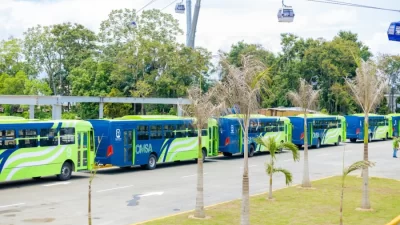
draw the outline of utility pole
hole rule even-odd
[[[190,43],[189,47],[194,48],[195,43],[195,39],[197,24],[198,19],[199,15],[201,0],[196,0],[196,4],[195,6],[193,19],[191,28],[190,37]]]
[[[187,27],[186,42],[186,46],[189,47],[190,47],[190,36],[192,28],[192,13],[191,0],[186,0],[186,13]]]

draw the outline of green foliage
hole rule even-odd
[[[377,109],[377,113],[382,115],[386,115],[390,113],[390,110],[388,104],[387,99],[388,98],[384,97],[381,102],[378,106]]]

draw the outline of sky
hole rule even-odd
[[[285,4],[293,7],[295,14],[294,23],[279,23],[277,19],[277,12],[282,4],[281,0],[202,0],[196,36],[196,46],[204,47],[216,54],[218,50],[228,51],[232,44],[242,40],[249,43],[261,44],[267,49],[276,53],[281,50],[280,33],[292,33],[304,38],[317,38],[322,37],[330,41],[340,30],[350,30],[358,34],[360,40],[369,46],[374,54],[381,53],[400,54],[400,42],[392,42],[388,41],[386,32],[391,21],[400,21],[400,13],[319,3],[302,0],[286,0]],[[6,39],[11,36],[21,37],[25,30],[38,24],[48,25],[70,21],[82,24],[92,30],[98,32],[101,21],[105,20],[112,9],[131,8],[140,9],[152,0],[0,0],[0,39]],[[376,6],[385,8],[400,9],[399,0],[341,0],[353,3]],[[186,15],[174,13],[175,3],[162,11],[174,15],[180,22],[180,27],[186,32]],[[174,0],[156,0],[145,9],[157,8],[162,9]],[[179,42],[185,43],[185,34],[178,37]],[[192,0],[193,9],[196,0]]]

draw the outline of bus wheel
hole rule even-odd
[[[250,145],[249,153],[248,156],[250,157],[254,156],[254,145]]]
[[[339,136],[338,139],[337,143],[334,144],[337,146],[339,146],[341,141],[341,136]]]
[[[321,145],[320,140],[318,137],[316,147],[317,149],[320,148]]]
[[[151,170],[156,168],[156,165],[157,159],[155,155],[156,154],[150,154],[148,161],[148,164],[146,165],[146,169]]]
[[[206,148],[205,150],[203,147],[202,152],[202,157],[203,163],[205,161],[207,154]]]
[[[72,174],[72,167],[71,163],[67,162],[64,162],[64,163],[61,168],[61,173],[57,175],[57,178],[61,181],[69,180]]]
[[[353,143],[355,143],[357,140],[358,139],[352,138],[349,140]]]
[[[368,143],[371,142],[372,138],[372,134],[371,133],[368,137]]]

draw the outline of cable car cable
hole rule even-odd
[[[365,8],[381,10],[387,11],[400,12],[400,10],[384,8],[372,6],[365,5],[359,4],[357,4],[345,2],[333,0],[305,0],[308,1],[322,3],[338,5],[350,6],[355,7]]]
[[[135,13],[138,13],[144,9],[148,6],[158,0],[150,0],[150,2],[149,2]]]
[[[173,0],[173,1],[163,8],[160,10],[162,11],[168,7],[170,6],[177,1],[179,0]]]

